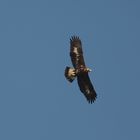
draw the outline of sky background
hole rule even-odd
[[[83,140],[87,139],[94,140],[140,140],[140,1],[136,0],[21,0],[1,0],[0,3],[0,140]],[[72,66],[69,55],[69,40],[72,35],[76,35],[80,37],[82,41],[85,60],[87,65],[93,70],[90,74],[90,78],[94,84],[98,97],[94,104],[89,104],[79,90],[76,81],[71,84],[64,78],[64,70],[66,66]]]

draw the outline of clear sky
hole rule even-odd
[[[93,140],[140,140],[140,2],[137,0],[1,0],[0,3],[0,140],[84,140],[88,139]],[[98,97],[94,104],[89,104],[79,90],[75,80],[72,85],[65,80],[64,73],[65,66],[72,66],[69,55],[69,38],[73,35],[78,35],[81,39],[83,43],[83,48],[86,64],[93,70],[90,74],[90,78],[94,84]]]

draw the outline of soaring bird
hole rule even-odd
[[[82,44],[82,43],[79,37],[75,36],[72,36],[70,40],[70,55],[72,63],[74,68],[68,67],[68,65],[65,69],[65,76],[68,81],[72,83],[75,78],[77,77],[77,81],[79,86],[80,91],[83,93],[89,103],[93,103],[95,100],[97,96],[96,92],[93,86],[89,77],[88,73],[91,72],[91,69],[87,67],[86,67],[83,55]]]

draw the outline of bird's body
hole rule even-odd
[[[70,40],[70,55],[72,63],[74,67],[75,68],[66,67],[65,71],[65,75],[66,79],[70,82],[74,82],[72,81],[77,77],[78,84],[81,91],[85,96],[86,98],[89,102],[90,103],[94,102],[94,100],[95,100],[97,96],[93,86],[88,75],[88,71],[89,72],[92,70],[87,67],[86,67],[83,56],[82,46],[81,39],[80,41],[79,37],[73,36]]]

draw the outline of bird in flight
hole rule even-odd
[[[74,68],[68,67],[68,65],[65,69],[65,76],[68,81],[72,83],[75,78],[77,77],[77,81],[79,86],[80,91],[83,93],[89,103],[93,103],[95,100],[97,96],[96,92],[93,86],[89,77],[88,73],[91,72],[91,69],[87,67],[86,67],[83,55],[82,44],[82,43],[79,37],[75,36],[72,36],[70,40],[70,55],[72,63]]]

